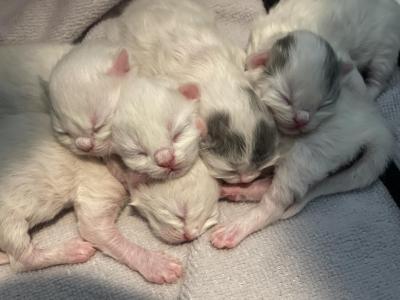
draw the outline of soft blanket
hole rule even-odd
[[[165,250],[181,259],[185,267],[185,277],[176,284],[160,286],[147,283],[136,273],[98,252],[87,264],[55,267],[46,270],[14,275],[7,266],[0,266],[0,299],[297,299],[398,299],[400,291],[400,213],[382,184],[378,182],[370,187],[361,191],[328,197],[312,203],[302,213],[290,220],[273,225],[253,235],[234,250],[214,250],[208,241],[208,233],[192,243],[178,246],[167,245],[157,240],[151,233],[143,220],[128,209],[124,210],[118,223],[122,231],[131,239],[148,248]],[[114,7],[122,2],[118,0],[16,0],[0,2],[0,44],[34,41],[77,41],[97,21],[116,16],[123,5],[109,12]],[[245,46],[251,21],[258,15],[265,13],[261,0],[201,0],[217,13],[219,27],[240,46]],[[67,212],[35,233],[34,241],[45,246],[64,241],[77,234],[73,212]],[[386,119],[391,123],[400,141],[400,75],[398,71],[392,81],[391,86],[378,100]],[[241,213],[248,204],[233,204],[221,202],[222,221]],[[95,26],[90,34],[102,34]]]

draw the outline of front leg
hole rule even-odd
[[[267,192],[269,187],[271,184],[271,178],[263,178],[265,179],[260,179],[253,182],[249,184],[243,185],[238,184],[234,185],[223,185],[221,188],[221,198],[231,201],[237,202],[242,201],[252,201],[256,202],[260,201],[263,195]]]
[[[180,262],[176,259],[168,255],[161,252],[150,251],[130,241],[120,232],[115,223],[116,218],[119,210],[115,209],[104,211],[100,213],[97,208],[92,207],[91,210],[97,210],[98,216],[88,216],[87,212],[80,210],[77,212],[79,224],[79,230],[82,237],[93,244],[98,249],[121,263],[138,272],[149,281],[160,284],[165,283],[171,283],[177,281],[182,274],[182,268]]]
[[[246,213],[239,217],[235,220],[229,221],[221,225],[217,225],[211,236],[211,242],[213,246],[220,249],[225,248],[234,248],[244,239],[251,234],[279,220],[287,208],[292,202],[292,196],[288,193],[285,197],[282,193],[279,198],[273,195],[277,193],[269,192],[264,195],[258,205],[252,208]]]
[[[138,272],[146,279],[151,282],[162,284],[175,282],[182,274],[182,267],[178,260],[163,253],[148,250],[128,240],[119,230],[115,222],[125,202],[126,192],[120,183],[119,183],[109,174],[109,180],[105,177],[98,181],[92,179],[80,189],[79,196],[75,203],[75,210],[78,220],[79,231],[82,237],[93,244],[97,249],[110,256],[119,262]]]

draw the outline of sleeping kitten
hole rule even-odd
[[[347,79],[347,75],[352,69],[352,65],[341,61],[337,56],[330,44],[319,36],[308,31],[294,31],[275,42],[265,58],[265,70],[256,70],[254,84],[262,96],[263,103],[271,109],[279,130],[286,135],[296,135],[309,132],[317,128],[322,122],[335,114],[336,109],[335,104],[339,96],[341,88]]]
[[[76,47],[60,60],[51,74],[49,84],[49,94],[52,108],[51,113],[53,126],[57,139],[65,146],[78,155],[106,156],[111,152],[111,119],[118,101],[121,87],[129,70],[128,53],[124,48],[104,43],[91,43]]]
[[[46,92],[41,84],[41,80],[48,81],[52,69],[61,57],[71,50],[72,45],[68,44],[46,43],[39,43],[37,44],[26,44],[20,45],[0,46],[0,114],[6,114],[24,112],[49,112],[49,107]]]
[[[254,182],[248,188],[234,187],[223,187],[222,195],[233,200],[262,200],[257,205],[239,218],[216,228],[211,237],[211,241],[216,248],[233,248],[249,235],[282,218],[287,218],[296,214],[313,198],[322,195],[349,191],[355,189],[362,188],[372,183],[384,170],[393,150],[393,136],[371,100],[365,85],[361,76],[357,71],[353,71],[349,79],[348,86],[343,87],[337,103],[337,110],[336,115],[322,123],[319,129],[307,135],[297,138],[291,150],[277,165],[272,182]],[[356,160],[349,168],[340,171],[341,167]],[[340,169],[335,175],[330,174]],[[361,152],[361,157],[357,158]]]
[[[112,136],[113,152],[119,154],[126,165],[132,170],[158,179],[176,177],[185,174],[193,165],[198,156],[198,146],[200,138],[200,132],[204,130],[203,120],[196,115],[198,102],[196,103],[200,96],[197,86],[193,84],[187,84],[177,88],[173,87],[169,82],[159,79],[156,84],[147,78],[136,78],[136,74],[129,74],[126,79],[127,83],[122,87],[119,102],[115,111],[112,124]]]
[[[205,120],[208,128],[207,133],[201,144],[201,156],[214,177],[230,182],[251,182],[278,156],[277,149],[279,142],[272,116],[268,115],[269,111],[261,112],[259,100],[243,70],[245,54],[242,50],[232,45],[216,28],[213,14],[195,1],[165,0],[137,0],[129,4],[121,16],[103,25],[107,38],[114,42],[126,42],[139,65],[140,71],[148,75],[160,74],[180,83],[195,82],[199,85],[201,91],[200,114]]]
[[[187,241],[192,241],[202,234],[209,228],[218,222],[218,209],[217,204],[219,196],[219,186],[216,180],[210,176],[207,168],[200,159],[199,159],[187,174],[182,177],[167,181],[154,183],[146,185],[141,185],[132,193],[130,204],[138,210],[149,222],[150,227],[157,236],[163,240],[170,243],[179,243]]]
[[[280,130],[286,134],[299,134],[313,130],[324,120],[333,114],[334,106],[340,87],[349,71],[351,71],[353,61],[359,70],[366,74],[366,81],[370,99],[375,99],[385,86],[395,67],[400,45],[400,7],[392,0],[345,0],[335,1],[323,0],[319,1],[311,0],[298,1],[288,0],[281,2],[255,24],[251,34],[248,49],[248,68],[252,69],[264,66],[264,72],[259,72],[258,83],[263,99],[270,103]]]
[[[105,166],[94,158],[76,156],[57,143],[52,134],[50,120],[46,114],[31,114],[5,116],[0,119],[0,137],[4,142],[0,149],[1,166],[0,183],[1,194],[0,203],[0,249],[8,254],[8,260],[5,254],[0,255],[0,262],[5,263],[9,260],[12,268],[17,271],[35,270],[61,264],[79,263],[87,261],[94,253],[94,247],[120,262],[137,271],[149,281],[157,283],[175,282],[182,273],[181,265],[176,259],[162,253],[145,249],[126,239],[120,232],[115,223],[127,197],[124,187],[110,174]],[[78,221],[80,235],[86,242],[78,238],[68,241],[64,244],[45,249],[41,249],[32,243],[28,232],[33,226],[52,219],[63,209],[73,205]]]
[[[186,84],[174,87],[165,80],[154,78],[146,78],[137,74],[135,65],[131,64],[127,49],[105,43],[94,42],[78,47],[61,60],[52,73],[49,86],[52,105],[53,127],[60,142],[78,155],[108,156],[113,153],[118,153],[132,170],[157,178],[163,178],[183,175],[193,164],[197,156],[200,131],[196,126],[204,127],[200,118],[196,118],[196,100],[200,97],[196,84]]]

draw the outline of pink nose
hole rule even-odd
[[[174,151],[171,149],[167,148],[164,148],[160,149],[154,154],[155,160],[158,166],[165,168],[174,169],[175,167],[175,158]]]
[[[185,231],[183,236],[186,241],[192,241],[194,238],[190,233],[186,232]]]
[[[76,144],[77,148],[85,152],[87,152],[91,151],[94,147],[94,143],[92,139],[87,137],[78,137],[75,141],[75,146]]]
[[[293,119],[296,128],[302,128],[306,126],[308,124],[309,120],[309,114],[306,112],[301,111],[297,113],[296,113]]]

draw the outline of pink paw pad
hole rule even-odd
[[[148,252],[146,259],[144,260],[145,264],[142,265],[140,272],[148,281],[159,284],[169,283],[173,283],[177,281],[182,275],[183,271],[181,264],[178,260],[162,252]]]
[[[221,198],[231,201],[240,201],[244,200],[245,196],[244,198],[241,194],[240,195],[241,189],[237,187],[223,187],[221,188],[221,192],[220,194]]]
[[[229,226],[219,225],[213,233],[212,232],[211,238],[211,242],[214,247],[219,249],[226,248],[233,248],[238,245],[241,239],[240,238],[241,230],[239,227],[235,226]]]
[[[78,238],[67,241],[64,245],[63,254],[64,254],[67,261],[72,264],[77,263],[82,263],[88,261],[94,254],[96,250],[95,249],[91,243],[82,240]]]

